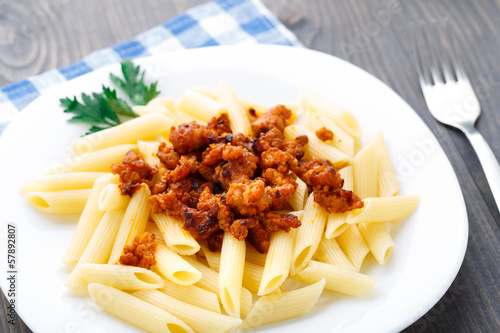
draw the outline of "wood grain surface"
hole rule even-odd
[[[491,146],[497,158],[500,158],[500,21],[500,1],[478,0],[463,1],[447,0],[262,0],[307,47],[345,59],[369,72],[387,84],[409,103],[431,129],[443,147],[456,172],[464,195],[468,213],[470,234],[465,259],[456,279],[441,300],[420,319],[403,331],[411,332],[500,332],[500,217],[477,157],[465,137],[458,131],[440,124],[428,113],[411,59],[410,21],[419,29],[436,20],[447,19],[452,32],[456,39],[464,65],[477,92],[483,111],[476,125]],[[174,0],[170,1],[150,0],[137,1],[129,0],[24,0],[12,1],[0,0],[0,86],[52,69],[68,65],[96,50],[127,40],[144,31],[164,22],[189,8],[205,2],[201,0]],[[2,309],[0,313],[0,332],[32,332],[19,318],[13,326],[7,323],[6,299],[2,293]]]

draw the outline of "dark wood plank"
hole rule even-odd
[[[375,0],[369,1],[331,0],[263,0],[265,4],[296,34],[306,47],[322,51],[347,60],[373,74],[391,87],[409,103],[431,129],[443,147],[457,174],[466,202],[470,226],[469,242],[464,263],[451,287],[439,302],[423,317],[404,331],[407,332],[500,332],[500,292],[497,282],[500,275],[500,217],[476,155],[464,136],[455,130],[440,124],[428,113],[411,60],[411,52],[409,22],[426,25],[436,19],[447,17],[468,73],[480,100],[483,112],[477,124],[479,130],[490,144],[496,156],[500,158],[500,114],[497,110],[500,106],[500,42],[500,1],[479,0],[469,1],[437,0],[412,1],[406,0]],[[191,7],[206,2],[202,0],[172,1],[148,0],[139,2],[130,0],[87,1],[79,0],[55,0],[43,2],[23,0],[14,3],[0,2],[0,86],[48,70],[71,64],[91,52],[129,39],[140,33],[161,23]],[[6,310],[0,312],[1,330],[7,332],[30,332],[19,319],[14,326],[7,324]],[[2,294],[3,310],[8,305]]]

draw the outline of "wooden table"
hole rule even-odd
[[[363,1],[343,0],[263,0],[265,4],[295,33],[305,46],[345,59],[371,73],[386,83],[408,102],[432,130],[445,150],[457,174],[466,202],[470,227],[469,241],[464,262],[450,289],[428,313],[408,328],[404,332],[500,332],[500,252],[500,217],[477,157],[465,137],[458,131],[440,124],[428,113],[411,60],[411,51],[409,22],[426,23],[446,16],[455,36],[466,68],[479,96],[483,112],[477,124],[479,130],[490,144],[496,156],[500,158],[500,37],[500,1],[477,0],[473,1],[431,0],[420,1],[394,0],[367,0]],[[94,51],[126,40],[169,19],[191,7],[206,2],[202,0],[175,0],[171,1],[149,0],[138,1],[128,0],[51,0],[45,1],[21,0],[14,3],[0,0],[0,86],[52,69],[68,65]],[[0,314],[1,332],[30,332],[29,328],[18,318],[13,326],[6,323],[6,299],[2,293],[3,308]],[[8,33],[8,26],[16,26],[15,34]]]

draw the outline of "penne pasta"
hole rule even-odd
[[[154,222],[152,222],[148,221],[148,222],[146,225],[145,232],[148,232],[154,235],[155,237],[155,241],[158,242],[165,244],[165,240],[164,240],[163,236],[158,228]]]
[[[40,178],[31,180],[25,183],[20,187],[19,192],[22,194],[35,191],[56,191],[80,189],[92,188],[97,178],[106,174],[105,172],[76,172],[72,173],[67,173],[47,175]]]
[[[252,136],[252,129],[250,121],[245,111],[240,104],[239,100],[237,96],[233,90],[228,84],[224,82],[220,82],[217,87],[217,93],[219,101],[224,105],[226,110],[227,110],[230,121],[230,126],[234,134],[241,133],[247,136]]]
[[[378,187],[377,191],[378,197],[386,197],[393,196],[399,194],[400,190],[400,184],[398,180],[389,156],[385,142],[383,133],[381,131],[376,137],[377,150],[378,158]]]
[[[369,198],[364,200],[365,204],[364,208],[354,210],[348,213],[348,223],[352,224],[382,222],[394,222],[408,217],[416,208],[419,202],[419,196],[393,196],[395,197],[375,198]]]
[[[130,197],[127,195],[122,195],[121,191],[117,184],[109,184],[100,192],[98,199],[98,209],[101,211],[109,211],[117,209],[123,209],[127,207],[130,201]]]
[[[385,264],[390,257],[394,246],[394,243],[386,227],[385,223],[363,223],[358,225],[358,229],[366,242],[371,252],[378,262],[381,265]]]
[[[354,185],[354,192],[362,199],[370,197],[377,197],[378,179],[378,154],[377,149],[378,149],[376,141],[372,140],[357,153],[353,161]]]
[[[91,189],[77,189],[73,190],[53,191],[48,192],[40,191],[29,192],[24,195],[24,199],[34,208],[42,213],[53,214],[78,214],[82,213],[91,194]]]
[[[296,317],[303,315],[311,310],[321,294],[325,286],[325,280],[320,280],[312,285],[291,291],[280,294],[272,294],[261,297],[256,303],[240,327],[239,331],[245,330],[257,326]]]
[[[317,260],[326,263],[348,270],[357,271],[357,270],[347,257],[340,247],[338,243],[335,239],[328,239],[323,237],[316,253]]]
[[[173,120],[159,113],[149,113],[149,114],[133,119],[116,126],[94,133],[90,134],[75,141],[72,145],[73,151],[78,154],[85,154],[93,152],[118,145],[129,144],[135,143],[139,140],[145,140],[153,138],[158,134],[169,133],[170,128],[173,124]]]
[[[134,240],[135,237],[143,234],[148,220],[149,212],[148,199],[150,196],[150,189],[144,184],[133,194],[127,207],[122,221],[109,259],[108,264],[115,264],[118,262],[123,250],[124,246]]]
[[[265,252],[264,254],[260,253],[252,246],[247,246],[246,249],[246,253],[245,257],[247,262],[250,262],[258,265],[263,267],[265,264],[267,255]],[[301,220],[300,217],[299,220]]]
[[[354,296],[359,296],[365,294],[376,285],[376,280],[372,277],[328,264],[315,261],[310,261],[309,266],[296,275],[294,278],[308,283],[316,283],[322,279],[326,280],[325,289],[339,293]]]
[[[337,242],[343,251],[350,261],[354,266],[358,272],[366,256],[370,251],[364,239],[358,229],[356,225],[350,225],[343,233],[336,238]]]
[[[199,251],[200,246],[191,234],[182,227],[183,222],[164,213],[158,214],[153,213],[151,216],[158,228],[162,234],[166,244],[170,249],[179,254],[184,255],[192,255]]]
[[[140,116],[144,116],[151,113],[156,113],[161,114],[169,118],[173,119],[174,117],[174,113],[168,108],[162,105],[150,105],[148,102],[148,105],[136,105],[132,106],[132,110],[137,114]]]
[[[74,234],[70,243],[62,259],[62,262],[70,262],[79,260],[98,225],[105,213],[98,210],[98,199],[101,191],[109,184],[116,183],[118,180],[118,176],[108,174],[98,178],[95,183],[91,191],[84,209],[80,218]]]
[[[82,287],[87,284],[81,275],[79,270],[79,266],[85,264],[102,264],[107,263],[111,251],[124,214],[124,210],[119,209],[108,212],[106,212],[100,221],[98,226],[92,236],[80,258],[78,261],[77,265],[73,270],[64,286],[71,288]]]
[[[348,212],[343,213],[329,213],[327,220],[326,227],[325,236],[328,240],[336,237],[345,231],[348,227],[347,220]],[[343,189],[351,191],[355,190],[354,189],[354,183],[353,170],[352,166],[347,166],[339,171],[339,173],[343,180],[344,180]]]
[[[325,209],[314,202],[313,194],[311,193],[308,198],[304,210],[304,216],[301,222],[302,224],[299,228],[294,231],[295,240],[290,272],[292,276],[296,274],[305,267],[316,251],[324,231],[326,220],[328,213]]]
[[[97,283],[93,283],[88,286],[90,296],[95,303],[104,310],[120,318],[149,332],[177,332],[182,333],[186,332],[195,333],[192,329],[178,318],[167,312],[157,307],[127,293],[105,285]]]
[[[166,108],[170,110],[174,109],[175,98],[168,96],[158,96],[150,100],[147,104],[147,106],[161,106]]]
[[[202,273],[191,265],[176,253],[169,249],[166,245],[158,244],[156,250],[155,256],[156,260],[156,264],[154,267],[165,277],[171,281],[180,285],[191,285],[199,281],[202,277]]]
[[[148,269],[134,266],[111,265],[103,264],[83,264],[78,267],[80,275],[89,283],[99,283],[122,290],[130,290],[155,289],[164,287],[164,282],[160,276]]]
[[[160,166],[160,161],[156,154],[157,154],[160,142],[156,141],[147,141],[139,140],[137,143],[138,148],[140,152],[144,158],[145,162],[151,166],[155,166],[159,168]]]
[[[299,211],[303,209],[305,200],[308,196],[308,190],[307,186],[301,179],[297,177],[296,181],[298,185],[298,186],[294,193],[292,197],[288,202],[292,207],[295,211]]]
[[[341,168],[349,163],[349,156],[344,153],[336,148],[318,139],[315,134],[308,129],[302,125],[291,125],[286,127],[284,132],[286,141],[290,141],[294,140],[297,136],[302,135],[307,135],[309,141],[305,149],[305,156],[311,158],[318,158],[325,159],[329,160],[333,164],[335,168]]]
[[[216,117],[221,113],[225,111],[224,105],[221,103],[194,90],[187,90],[184,94],[176,103],[176,108],[184,112],[204,121],[208,122],[211,118]]]
[[[203,309],[174,298],[157,290],[140,290],[131,294],[172,314],[184,322],[197,332],[205,332],[209,333],[228,332],[237,327],[241,324],[242,320]]]
[[[194,306],[218,313],[221,313],[221,311],[217,294],[193,285],[182,286],[168,280],[164,280],[165,287],[160,290],[170,296],[183,301]]]
[[[137,144],[127,144],[125,145],[120,145],[108,148],[82,155],[77,155],[67,159],[65,164],[55,164],[47,173],[49,174],[81,172],[111,172],[111,165],[116,162],[121,162],[128,151],[137,151]]]
[[[223,306],[226,312],[232,317],[240,318],[240,313],[241,293],[245,260],[245,242],[237,240],[231,233],[225,232],[222,245],[218,285],[219,295]]]

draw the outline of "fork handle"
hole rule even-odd
[[[461,125],[460,128],[468,138],[478,157],[490,187],[498,209],[500,210],[500,167],[498,162],[490,147],[483,137],[474,126],[473,124]]]

